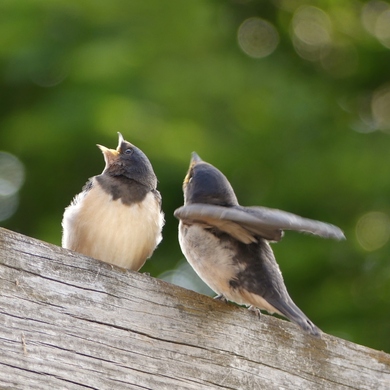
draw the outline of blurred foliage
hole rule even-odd
[[[20,189],[9,177],[14,175],[5,165],[0,167],[0,215],[4,215],[2,226],[59,245],[63,210],[88,179],[102,171],[104,162],[96,143],[115,148],[119,131],[148,155],[158,176],[166,219],[163,241],[143,270],[157,277],[171,275],[174,269],[187,270],[177,240],[177,222],[172,214],[182,203],[181,185],[193,150],[225,173],[235,189],[241,204],[273,207],[336,224],[346,232],[347,242],[333,242],[290,232],[274,248],[290,293],[298,305],[325,332],[390,353],[390,264],[389,260],[390,210],[389,150],[390,146],[390,3],[383,1],[333,1],[275,0],[123,1],[60,0],[54,1],[2,0],[0,6],[0,149],[18,158],[25,167],[25,183]],[[193,275],[188,288],[201,283]],[[16,213],[8,212],[18,203]]]

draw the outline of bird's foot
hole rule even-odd
[[[215,295],[214,299],[222,302],[226,303],[229,301],[222,295],[224,294],[220,294],[216,296]]]
[[[254,312],[258,318],[259,319],[261,319],[261,313],[260,309],[252,305],[251,304],[248,308],[248,310]]]

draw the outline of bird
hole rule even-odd
[[[75,196],[69,206],[65,208],[62,221],[62,247],[78,252],[121,268],[138,271],[152,254],[162,239],[162,230],[164,223],[164,214],[161,207],[162,201],[161,195],[157,188],[157,179],[152,166],[146,155],[137,147],[124,139],[122,135],[118,132],[119,138],[118,148],[110,149],[101,145],[97,145],[104,155],[105,167],[101,174],[91,177],[83,188],[81,193]]]
[[[201,279],[217,294],[216,299],[233,302],[246,306],[260,315],[260,310],[264,310],[271,314],[277,313],[295,323],[308,333],[319,338],[322,332],[298,307],[291,298],[286,288],[282,274],[269,242],[280,241],[285,229],[311,233],[322,237],[340,240],[345,238],[344,233],[337,226],[301,217],[288,212],[259,206],[245,207],[240,205],[232,186],[224,174],[214,166],[203,160],[193,151],[189,168],[183,183],[184,205],[176,209],[174,214],[179,220],[179,244],[186,259]]]

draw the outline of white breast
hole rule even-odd
[[[190,264],[202,280],[213,290],[218,294],[222,294],[228,299],[233,300],[230,295],[231,291],[229,282],[239,271],[239,265],[232,260],[234,253],[233,249],[228,246],[221,246],[218,238],[208,231],[204,229],[201,224],[186,225],[180,222],[179,227],[179,242],[183,253]]]
[[[134,270],[141,268],[147,258],[151,256],[155,248],[162,239],[161,232],[164,223],[164,219],[158,202],[153,193],[149,193],[142,202],[131,205],[124,205],[120,199],[115,200],[108,194],[95,185],[88,192],[79,194],[70,206],[65,209],[62,225],[63,229],[62,246],[117,266]]]

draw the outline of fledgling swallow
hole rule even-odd
[[[183,253],[190,264],[205,283],[218,294],[217,298],[232,301],[246,306],[260,314],[259,308],[270,313],[278,313],[289,319],[314,336],[320,336],[320,331],[293,302],[287,291],[282,275],[271,248],[269,241],[278,241],[282,238],[283,230],[293,230],[312,233],[327,238],[341,239],[345,238],[343,233],[338,227],[325,223],[304,218],[284,211],[262,207],[246,207],[240,206],[231,184],[219,170],[210,164],[201,160],[197,154],[193,153],[189,169],[183,184],[184,205],[176,210],[174,214],[179,220],[179,242]]]
[[[157,188],[157,179],[150,162],[146,155],[137,147],[123,139],[119,132],[119,143],[116,149],[109,149],[101,145],[97,145],[103,153],[105,161],[105,167],[102,174],[90,178],[82,190],[65,210],[62,222],[63,231],[62,246],[119,267],[138,271],[152,254],[156,247],[162,239],[161,231],[164,224],[164,215],[161,209],[161,196]]]

